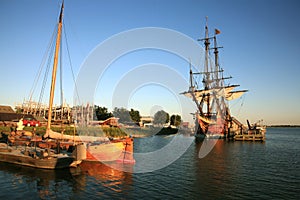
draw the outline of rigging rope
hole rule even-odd
[[[47,46],[47,48],[45,52],[41,63],[39,67],[38,73],[37,73],[33,83],[32,87],[30,91],[29,98],[30,103],[32,99],[32,97],[33,95],[37,86],[37,84],[40,78],[40,76],[42,72],[46,62],[47,55],[49,55],[49,52],[53,44],[53,42],[55,35],[55,31],[53,31],[51,38]]]
[[[80,105],[80,100],[78,91],[76,83],[76,81],[75,77],[72,63],[70,53],[68,46],[68,42],[66,34],[66,30],[64,28],[64,32],[66,43],[67,50],[70,66],[71,71],[72,75],[72,78],[74,83],[74,87],[77,99],[78,99],[78,105]]]
[[[238,117],[239,115],[242,107],[243,107],[245,99],[246,93],[245,95],[241,97],[242,101],[241,105],[238,111]]]
[[[51,46],[51,50],[49,55],[48,57],[48,61],[43,81],[40,94],[38,104],[38,110],[40,109],[43,98],[44,93],[46,84],[47,82],[49,72],[50,68],[51,61],[53,56],[54,48],[55,44],[54,43],[54,38],[56,37],[52,38]],[[55,26],[54,35],[55,36],[58,34],[55,34],[56,30],[56,28]]]
[[[241,102],[240,107],[239,107],[237,112],[236,117],[239,117],[240,113],[241,110],[244,104],[246,94],[245,94],[239,98],[237,102],[234,102],[236,103],[230,106],[230,110]]]

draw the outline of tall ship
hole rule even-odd
[[[209,138],[221,139],[224,138],[232,138],[236,135],[241,135],[248,134],[248,131],[254,129],[249,123],[248,127],[244,125],[234,117],[231,114],[229,107],[229,102],[242,96],[242,95],[249,90],[236,90],[241,85],[233,84],[227,84],[225,81],[233,77],[225,77],[223,68],[220,67],[219,62],[219,49],[223,47],[217,45],[217,36],[221,32],[216,28],[212,37],[209,35],[209,31],[206,18],[205,33],[205,37],[197,40],[204,42],[205,56],[203,66],[203,71],[193,71],[191,64],[190,65],[190,83],[188,91],[181,93],[193,100],[196,105],[197,109],[195,113],[195,121],[196,125],[195,136],[200,139]]]

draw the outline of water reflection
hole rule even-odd
[[[224,140],[213,141],[216,142],[212,150],[203,158],[198,158],[198,153],[203,145],[207,142],[212,142],[205,140],[202,142],[196,142],[195,144],[196,146],[194,155],[197,162],[194,162],[194,168],[198,177],[197,182],[199,192],[199,196],[209,198],[214,198],[222,195],[222,193],[225,189],[227,184],[230,180],[229,172],[226,168],[226,159],[227,153],[224,149]]]
[[[116,195],[124,190],[127,191],[131,190],[132,184],[132,174],[116,170],[100,162],[94,162],[84,162],[77,168],[57,170],[44,170],[4,163],[0,163],[0,178],[1,190],[0,199],[9,198],[17,199],[24,197],[24,194],[31,199],[47,199],[52,198],[59,199],[64,198],[68,199],[80,196],[91,197],[89,198],[102,197]]]
[[[299,175],[299,157],[300,129],[296,129],[297,132],[282,132],[288,130],[270,129],[268,139],[265,143],[242,142],[230,142],[219,140],[209,154],[205,158],[199,159],[199,151],[203,143],[193,143],[184,155],[167,167],[150,173],[138,173],[132,174],[115,170],[101,163],[83,163],[81,167],[75,169],[54,171],[46,170],[41,170],[0,163],[0,199],[117,199],[147,199],[151,198],[162,199],[285,199],[299,199],[299,186],[300,182]],[[170,142],[171,138],[153,136],[149,138],[136,139],[134,148],[139,152],[148,152],[162,147]]]
[[[265,143],[241,142],[235,142],[222,140],[218,140],[210,153],[205,157],[201,159],[197,158],[197,162],[194,162],[194,168],[196,171],[197,177],[197,185],[201,185],[201,187],[197,188],[200,196],[209,199],[214,199],[220,197],[229,198],[235,195],[244,198],[249,197],[249,192],[243,190],[243,187],[249,186],[253,187],[258,183],[255,175],[261,174],[261,170],[265,169],[261,165],[262,160],[258,160],[257,157],[263,158],[264,153]],[[198,152],[205,141],[195,143],[196,147],[194,151],[195,158],[198,154]]]
[[[107,165],[101,162],[97,161],[85,161],[80,164],[79,168],[76,168],[77,174],[79,170],[81,175],[85,175],[84,178],[94,178],[97,183],[102,185],[102,187],[106,187],[105,188],[114,192],[120,192],[127,187],[130,187],[132,184],[132,174],[117,170],[109,166],[120,165],[124,165],[127,167],[133,167],[133,165],[129,164],[116,163],[116,162]],[[84,183],[86,181],[80,180]]]
[[[2,191],[1,198],[14,198],[21,194],[25,192],[32,198],[39,198],[44,199],[50,197],[65,196],[60,192],[66,192],[72,186],[71,179],[72,181],[72,176],[69,170],[45,170],[32,168],[23,166],[19,166],[11,164],[5,163],[0,163],[0,175],[5,181],[5,187],[0,188]],[[10,192],[12,188],[15,188],[20,194],[15,193],[13,194]]]

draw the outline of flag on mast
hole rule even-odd
[[[218,29],[215,29],[215,35],[217,35],[221,33],[222,32]]]

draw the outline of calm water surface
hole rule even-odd
[[[100,163],[92,167],[87,164],[78,169],[52,171],[35,169],[0,163],[0,199],[109,199],[205,199],[300,199],[300,128],[267,128],[267,141],[263,143],[241,142],[228,142],[220,140],[209,154],[203,159],[198,158],[199,150],[202,144],[194,142],[181,158],[165,168],[149,173],[132,174],[115,170]],[[173,137],[155,136],[148,138],[135,139],[135,152],[146,152],[165,146]]]

